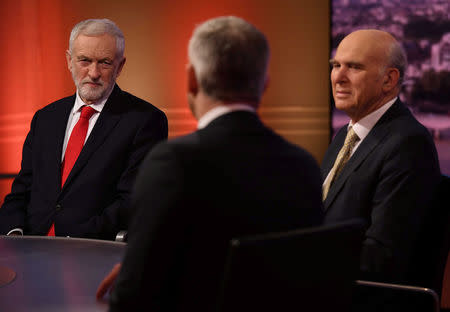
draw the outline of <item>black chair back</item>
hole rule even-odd
[[[337,224],[280,233],[275,233],[235,239],[231,241],[230,251],[226,266],[223,287],[219,302],[219,311],[225,312],[254,311],[262,312],[267,311],[336,311],[348,311],[351,301],[354,282],[358,274],[361,246],[364,230],[364,221],[357,219]]]
[[[436,190],[431,208],[430,216],[424,232],[418,245],[422,247],[415,255],[417,260],[411,274],[415,277],[411,284],[413,285],[431,288],[441,297],[443,278],[450,246],[450,176],[442,175],[441,180]]]

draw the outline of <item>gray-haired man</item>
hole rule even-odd
[[[0,234],[50,235],[108,239],[113,239],[119,230],[126,229],[130,215],[130,191],[140,164],[147,152],[158,142],[167,138],[167,120],[164,113],[149,103],[121,90],[115,83],[125,63],[124,51],[125,43],[122,31],[109,19],[91,19],[80,22],[74,27],[70,36],[69,49],[66,53],[67,62],[77,90],[76,94],[51,103],[35,113],[23,149],[21,170],[13,183],[11,193],[7,195],[0,211]]]

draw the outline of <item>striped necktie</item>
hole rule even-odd
[[[351,153],[354,147],[359,140],[358,136],[355,132],[351,126],[347,133],[344,144],[339,152],[334,164],[330,172],[329,177],[326,184],[324,184],[323,189],[323,201],[325,201],[329,191],[331,185],[338,176],[349,159],[350,159]]]

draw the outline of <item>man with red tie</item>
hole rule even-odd
[[[7,195],[0,211],[0,234],[49,235],[109,239],[113,239],[119,230],[127,229],[130,213],[129,194],[141,161],[153,145],[167,138],[167,119],[164,113],[149,103],[121,90],[115,83],[125,63],[124,50],[125,43],[123,33],[113,22],[107,19],[92,19],[80,22],[72,30],[66,55],[68,66],[77,89],[76,94],[59,100],[39,110],[34,116],[23,149],[21,169],[13,183],[11,193]]]

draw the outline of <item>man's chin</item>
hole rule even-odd
[[[83,100],[93,102],[95,102],[101,99],[104,95],[104,90],[101,90],[101,92],[98,91],[94,91],[96,92],[82,90],[80,93],[80,97],[81,96]]]
[[[351,107],[351,104],[345,101],[339,100],[335,100],[335,106],[338,110],[345,111]]]

